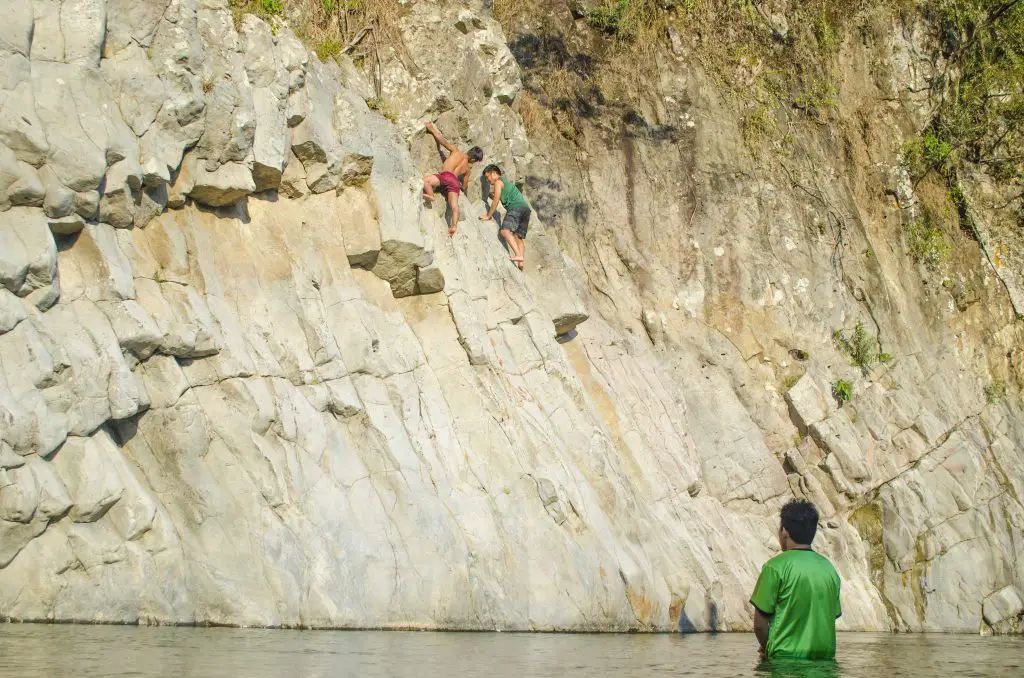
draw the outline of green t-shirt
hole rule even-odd
[[[835,655],[836,644],[835,623],[841,614],[840,599],[840,578],[832,564],[823,556],[810,550],[788,550],[770,559],[762,569],[750,602],[765,615],[772,615],[766,653],[770,657],[817,659],[832,659]]]
[[[499,200],[506,210],[518,208],[530,209],[527,204],[521,193],[513,182],[504,177],[500,177],[503,185]]]

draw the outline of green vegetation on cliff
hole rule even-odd
[[[962,163],[967,162],[983,167],[996,181],[1011,187],[1015,194],[1000,207],[1015,209],[1018,222],[1024,224],[1024,134],[1024,3],[1020,0],[929,0],[922,5],[922,14],[934,31],[941,59],[939,73],[927,84],[931,97],[936,102],[935,113],[920,138],[908,143],[904,151],[904,161],[913,179],[919,180],[932,171],[939,174],[949,187],[950,197],[957,208],[962,228],[972,233],[974,229],[968,202],[958,179]]]
[[[961,159],[984,165],[997,180],[1020,182],[1024,177],[1024,90],[1024,2],[1017,0],[931,0],[923,4],[923,15],[934,29],[943,60],[942,69],[929,85],[940,101],[934,117],[922,136],[920,146],[930,148],[925,154],[926,170],[950,172]]]
[[[581,3],[543,2],[539,0],[494,0],[495,15],[504,24],[514,51],[526,67],[527,91],[551,111],[561,134],[573,139],[581,121],[607,102],[631,101],[639,97],[638,66],[654,67],[669,50],[682,58],[696,58],[742,111],[744,137],[752,147],[769,141],[785,151],[794,117],[786,111],[800,111],[809,123],[828,124],[834,119],[840,77],[839,58],[843,42],[891,32],[893,26],[924,27],[937,69],[925,88],[935,111],[919,135],[904,147],[904,163],[915,182],[930,173],[938,173],[947,184],[967,231],[968,206],[958,180],[958,169],[964,161],[982,167],[996,180],[1019,190],[1005,207],[1021,209],[1020,190],[1024,183],[1024,0],[880,0],[757,2],[750,0],[593,0]],[[592,33],[589,37],[563,34],[564,16],[571,12]],[[524,14],[530,15],[530,32],[523,32]]]
[[[844,379],[840,379],[835,382],[832,387],[832,394],[840,408],[853,397],[853,386],[851,382]]]
[[[941,266],[948,257],[951,248],[942,229],[937,226],[930,211],[925,210],[922,216],[908,224],[905,228],[905,234],[909,253],[912,259],[934,273],[938,272]]]
[[[866,374],[874,363],[889,363],[893,357],[888,353],[880,351],[881,343],[879,338],[869,333],[859,320],[852,331],[840,329],[833,332],[833,340],[839,350],[849,356],[852,365],[860,368]]]
[[[544,102],[560,110],[586,114],[589,101],[628,99],[640,85],[635,78],[638,66],[653,67],[669,48],[679,56],[697,58],[724,89],[743,101],[750,112],[746,126],[754,137],[779,135],[772,111],[778,107],[796,108],[817,122],[827,120],[836,98],[835,58],[845,35],[870,11],[882,7],[893,13],[893,0],[864,0],[840,5],[820,0],[793,0],[784,11],[776,12],[750,0],[608,0],[586,3],[548,3],[537,0],[494,0],[494,10],[520,55],[527,49],[528,87]],[[593,33],[589,42],[561,34],[562,12],[574,12]],[[524,10],[540,23],[526,36],[522,30]]]

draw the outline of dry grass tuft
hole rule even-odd
[[[555,126],[547,110],[539,103],[534,95],[524,89],[516,99],[516,106],[524,124],[527,134],[531,136],[546,135],[555,130]]]
[[[380,97],[367,98],[365,102],[370,109],[379,113],[385,118],[394,123],[398,121],[398,114],[386,99]]]
[[[536,16],[540,10],[548,6],[548,2],[544,0],[492,0],[492,15],[501,25],[507,34],[514,22],[524,16]]]
[[[337,57],[365,27],[373,27],[375,35],[366,39],[353,50],[353,57],[357,60],[373,48],[374,38],[382,44],[393,44],[398,38],[396,25],[403,12],[399,0],[229,0],[237,24],[245,14],[253,14],[271,23],[276,19],[287,19],[299,37],[312,49],[322,61]]]

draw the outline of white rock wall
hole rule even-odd
[[[1024,418],[1012,397],[986,407],[977,375],[942,365],[966,364],[967,343],[904,356],[840,410],[828,394],[832,373],[849,374],[828,344],[829,319],[855,310],[853,294],[831,292],[819,244],[802,252],[784,302],[769,294],[779,326],[752,312],[776,266],[757,239],[736,236],[750,204],[709,199],[699,217],[711,233],[673,250],[671,224],[627,245],[572,233],[531,222],[526,275],[511,266],[474,188],[463,200],[464,222],[449,241],[440,203],[426,210],[417,195],[430,148],[417,130],[425,117],[437,117],[450,136],[481,144],[515,176],[535,161],[520,120],[510,107],[521,83],[499,27],[480,10],[421,3],[409,9],[401,34],[421,73],[390,57],[385,64],[384,91],[401,115],[397,126],[367,108],[373,90],[351,64],[321,64],[282,26],[247,17],[236,30],[225,0],[38,0],[16,5],[0,28],[0,210],[0,617],[16,619],[309,626],[591,630],[749,628],[748,596],[760,565],[773,553],[777,509],[793,493],[812,497],[824,511],[820,543],[844,575],[844,626],[853,629],[971,630],[1012,623],[1023,586]],[[612,154],[588,158],[594,221],[618,226],[627,221]],[[786,346],[765,349],[780,325],[815,354],[788,394],[765,387]],[[731,161],[730,137],[696,132],[706,164]],[[660,216],[683,207],[649,183],[634,189],[635,198]],[[462,56],[449,70],[432,67],[430,46],[443,36]],[[796,210],[783,194],[757,203],[763,215]],[[648,270],[665,292],[660,298],[632,285]],[[640,145],[641,165],[657,168],[658,157]],[[599,268],[620,280],[608,296]],[[810,295],[799,296],[800,279],[817,281]]]

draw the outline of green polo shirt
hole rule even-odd
[[[507,210],[516,209],[530,209],[521,193],[513,182],[502,176],[501,179],[503,186],[499,199],[501,203]]]
[[[770,559],[763,567],[750,601],[762,613],[772,616],[766,653],[770,657],[817,659],[831,659],[835,657],[836,643],[835,622],[841,614],[840,599],[840,578],[832,564],[823,556],[811,550],[788,550]]]

